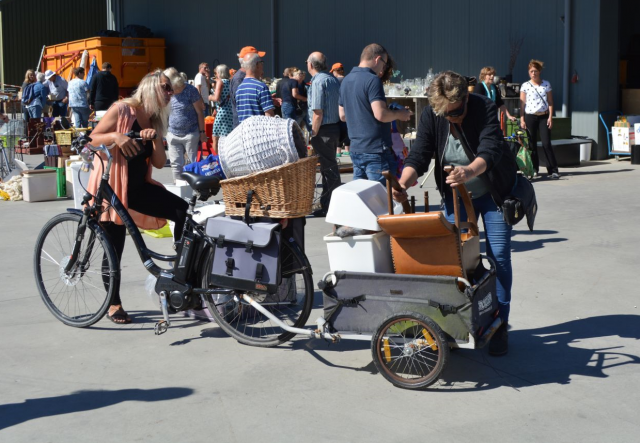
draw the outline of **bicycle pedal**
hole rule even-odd
[[[169,326],[168,322],[164,321],[165,320],[161,320],[156,323],[154,327],[154,331],[155,335],[161,335],[165,333],[168,330]]]

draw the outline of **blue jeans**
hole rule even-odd
[[[511,241],[512,227],[508,225],[489,194],[485,194],[481,197],[471,200],[478,219],[482,217],[485,234],[485,247],[487,256],[496,263],[497,283],[497,295],[502,322],[508,322],[510,306],[512,282],[513,278],[511,262]],[[445,193],[445,215],[448,221],[454,223],[454,217],[452,192],[448,190]],[[461,203],[460,207],[462,219],[466,219],[466,212],[464,207]]]
[[[292,104],[287,102],[283,102],[281,107],[282,117],[291,119],[296,120],[297,116],[296,113],[296,108]]]
[[[207,103],[209,102],[205,102],[205,108],[203,112],[204,117],[211,116],[211,106]]]
[[[52,117],[57,117],[62,116],[66,117],[67,113],[67,104],[62,102],[63,101],[55,101],[51,103],[52,111]]]
[[[381,175],[382,171],[388,171],[392,174],[396,174],[398,166],[397,159],[391,148],[385,148],[382,153],[375,154],[363,153],[357,153],[351,152],[351,158],[353,165],[354,180],[359,179],[366,179],[379,182],[386,187],[386,179]]]
[[[38,105],[35,105],[35,106],[27,108],[29,115],[30,118],[40,118],[42,117],[42,113],[43,107]]]
[[[90,108],[86,107],[77,107],[71,108],[78,128],[88,128],[88,119],[91,112]]]

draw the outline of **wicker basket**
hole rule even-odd
[[[224,180],[220,182],[222,189],[226,215],[244,216],[248,190],[253,190],[254,194],[251,206],[250,215],[255,217],[292,218],[308,215],[311,211],[314,196],[317,158],[313,156],[291,163],[241,177]]]
[[[239,177],[249,173],[261,171],[289,163],[295,162],[299,159],[298,150],[306,151],[306,144],[301,130],[294,120],[276,118],[264,116],[253,116],[244,121],[226,137],[220,139],[219,146],[220,163],[227,178]]]

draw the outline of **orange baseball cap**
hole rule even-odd
[[[257,53],[260,57],[264,57],[267,53],[263,51],[258,51],[255,47],[251,46],[246,46],[241,49],[239,54],[238,55],[239,58],[243,58],[246,55],[252,53]]]
[[[332,72],[339,69],[344,69],[344,67],[342,63],[334,63],[331,68],[330,72]]]

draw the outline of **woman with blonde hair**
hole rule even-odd
[[[21,86],[19,97],[21,99],[26,86],[37,81],[35,71],[29,68],[25,73],[25,77],[23,82]],[[30,117],[29,111],[26,106],[22,104],[23,117],[26,122],[28,122]]]
[[[552,89],[548,81],[542,80],[541,75],[544,65],[542,61],[532,59],[527,67],[530,81],[523,83],[520,89],[520,109],[522,110],[521,127],[528,129],[531,136],[530,141],[531,155],[536,177],[539,171],[539,160],[537,148],[537,138],[539,132],[547,162],[547,169],[549,176],[553,179],[560,179],[556,158],[551,145],[551,131],[553,123],[552,119],[554,108]]]
[[[205,134],[204,117],[204,103],[200,94],[196,87],[187,83],[177,70],[173,67],[165,69],[164,73],[170,80],[173,91],[170,104],[171,108],[167,138],[169,155],[174,182],[180,178],[185,162],[185,153],[191,162],[195,162],[200,142],[206,142],[207,138]]]
[[[138,227],[144,229],[158,229],[164,226],[167,218],[175,222],[174,236],[176,241],[180,239],[185,221],[188,205],[184,200],[168,191],[159,183],[152,179],[152,167],[160,169],[165,166],[166,156],[162,138],[166,131],[169,103],[173,93],[170,79],[158,70],[145,76],[132,96],[113,104],[91,134],[92,145],[115,145],[111,152],[113,159],[109,183],[120,200],[127,209]],[[126,229],[121,219],[105,200],[100,222],[112,240],[119,262],[124,248]],[[120,280],[116,279],[113,295],[107,317],[115,323],[121,324],[130,323],[131,319],[122,306],[120,295]],[[92,194],[96,193],[103,173],[100,159],[95,158],[87,190]],[[142,142],[125,135],[131,131],[139,132]],[[104,154],[100,153],[101,159],[106,160]]]
[[[484,95],[491,99],[496,105],[499,111],[498,118],[500,118],[501,113],[505,113],[507,118],[512,121],[516,121],[516,117],[512,116],[508,111],[501,97],[501,93],[494,83],[494,78],[497,71],[491,66],[482,67],[479,77],[480,82],[474,88],[473,93]]]
[[[229,69],[225,64],[217,65],[214,71],[216,76],[216,83],[214,93],[209,96],[210,101],[214,102],[216,107],[216,114],[212,132],[212,148],[217,154],[219,140],[221,136],[225,136],[229,134],[233,128],[233,113],[231,101],[230,76]]]

